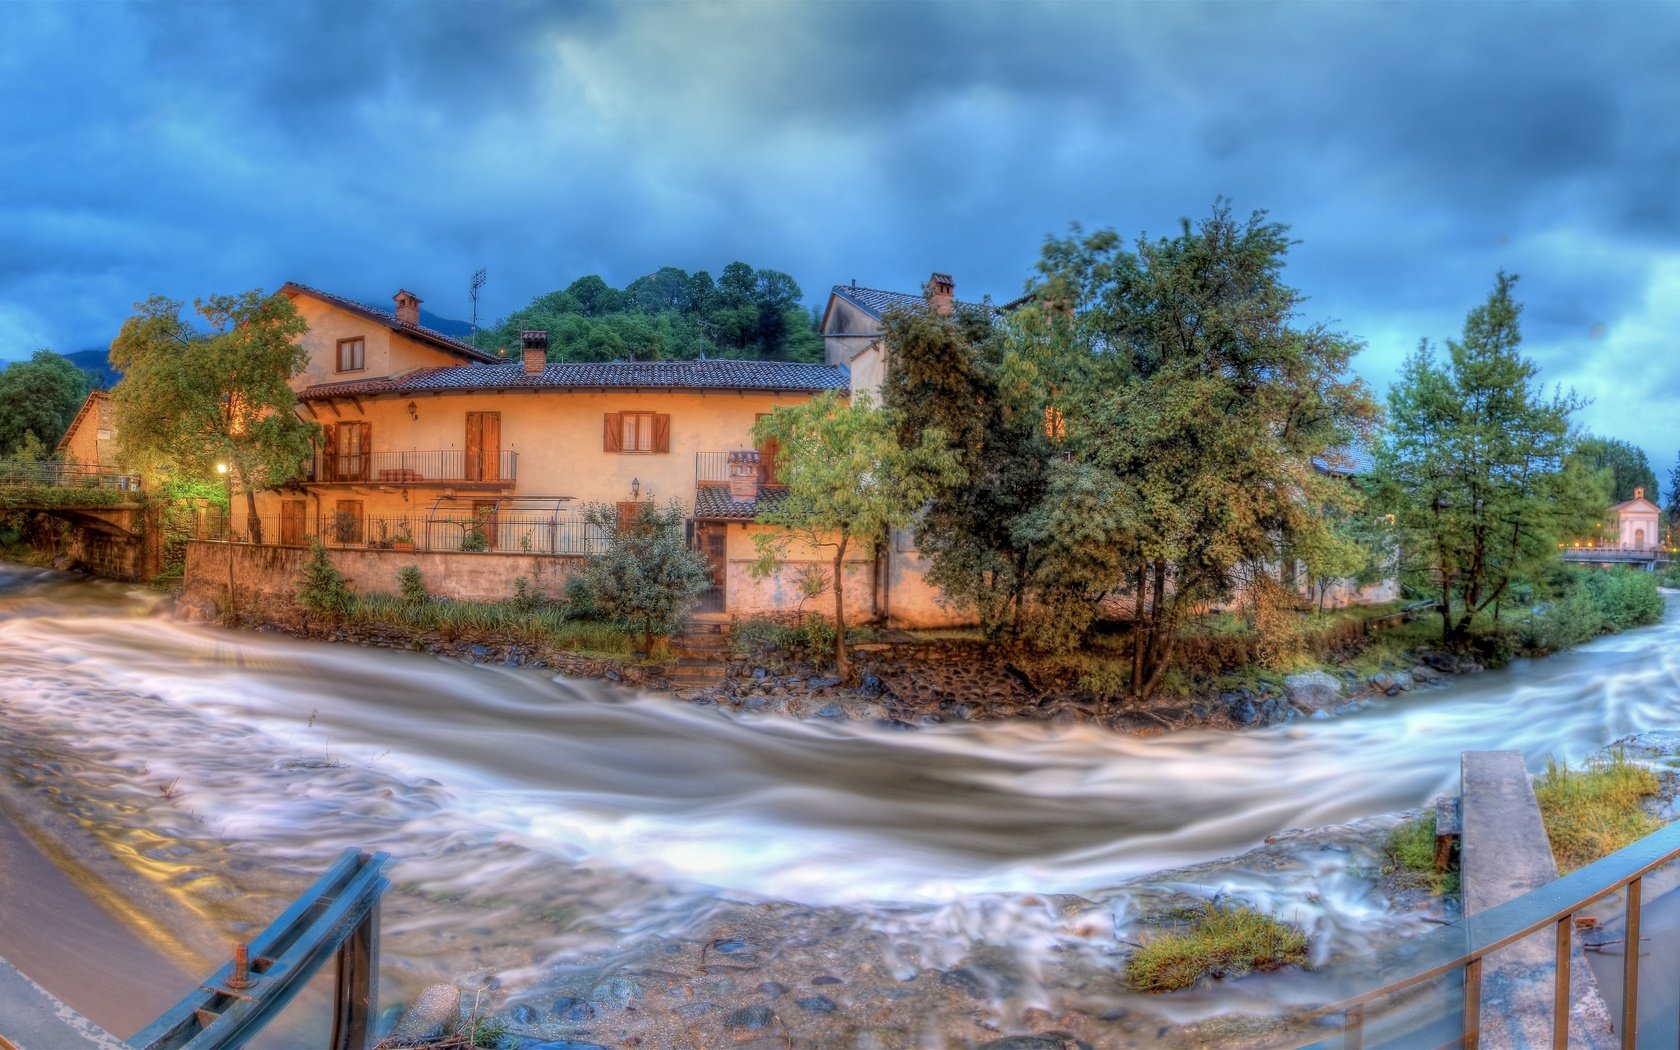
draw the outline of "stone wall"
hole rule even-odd
[[[562,597],[568,577],[582,570],[586,558],[493,552],[467,554],[355,548],[329,550],[327,555],[356,593],[396,593],[396,572],[405,565],[417,565],[431,594],[472,601],[497,601],[513,596],[515,578],[525,576],[536,591],[548,597]],[[220,603],[226,592],[230,570],[240,602],[291,600],[297,589],[297,579],[311,552],[305,548],[190,541],[187,545],[183,590],[186,597]]]

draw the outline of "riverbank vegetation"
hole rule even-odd
[[[1307,963],[1307,937],[1301,930],[1242,905],[1223,906],[1207,901],[1200,910],[1192,910],[1181,916],[1182,928],[1164,931],[1144,942],[1125,963],[1125,978],[1134,990],[1145,992],[1169,991],[1189,987],[1206,976],[1235,977],[1257,970],[1266,971]]]
[[[1382,874],[1402,887],[1421,889],[1436,897],[1457,894],[1459,887],[1459,873],[1450,866],[1444,869],[1437,867],[1437,830],[1435,814],[1428,813],[1421,817],[1400,823],[1390,832],[1385,847],[1387,862]]]
[[[1569,769],[1548,756],[1546,769],[1534,780],[1534,791],[1560,874],[1572,871],[1623,848],[1661,828],[1665,822],[1645,809],[1646,802],[1657,795],[1661,787],[1656,773],[1632,761],[1620,750],[1593,760],[1581,769]]]

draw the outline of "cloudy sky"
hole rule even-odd
[[[496,317],[591,271],[619,286],[664,264],[714,272],[735,258],[791,273],[814,304],[838,281],[914,291],[933,269],[953,272],[961,299],[1018,295],[1045,235],[1082,225],[1163,234],[1225,194],[1240,212],[1263,207],[1295,232],[1288,278],[1308,294],[1307,320],[1331,320],[1369,344],[1355,364],[1381,393],[1417,339],[1451,337],[1503,267],[1521,274],[1527,349],[1553,380],[1595,399],[1579,420],[1594,431],[1640,443],[1665,479],[1680,439],[1680,5],[1654,4],[917,4],[819,3],[556,5],[552,4],[0,4],[0,359],[106,345],[135,300],[304,282],[372,301],[410,287],[439,315],[466,318],[468,275],[488,266],[480,316]]]

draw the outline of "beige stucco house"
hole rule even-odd
[[[305,482],[258,496],[265,539],[292,546],[319,535],[331,546],[518,554],[588,556],[606,540],[582,519],[585,504],[605,503],[630,516],[640,504],[676,501],[684,511],[691,540],[712,565],[714,587],[701,609],[742,615],[797,607],[796,575],[807,563],[830,567],[832,551],[791,548],[770,578],[755,579],[747,569],[757,556],[753,521],[764,501],[777,498],[774,447],[756,447],[750,431],[760,416],[828,390],[849,391],[850,372],[837,365],[743,360],[571,363],[548,362],[546,333],[525,332],[521,359],[506,361],[418,324],[419,298],[400,290],[390,313],[298,284],[283,287],[310,328],[302,339],[309,361],[294,382],[302,412],[322,427],[322,440]],[[890,595],[894,572],[885,559],[860,549],[847,559],[847,619],[919,624],[931,618],[917,590]]]

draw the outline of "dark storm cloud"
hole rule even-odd
[[[1358,364],[1381,387],[1418,337],[1451,337],[1502,267],[1523,273],[1528,348],[1553,378],[1592,387],[1602,406],[1618,394],[1608,376],[1640,374],[1647,415],[1680,416],[1680,375],[1660,364],[1680,229],[1679,12],[1656,5],[815,4],[755,5],[290,4],[6,5],[0,17],[0,358],[106,343],[132,301],[158,291],[178,297],[299,279],[372,300],[412,286],[441,314],[465,315],[465,275],[488,264],[487,312],[495,316],[587,272],[621,283],[665,264],[716,271],[734,257],[791,271],[813,302],[840,280],[913,289],[933,268],[955,272],[962,296],[1017,294],[1044,237],[1074,222],[1160,235],[1226,194],[1240,211],[1263,206],[1299,236],[1289,277],[1308,294],[1307,317],[1332,320],[1371,343]],[[1680,431],[1667,423],[1625,434],[1667,462]],[[1587,424],[1614,432],[1615,412],[1587,413]]]

